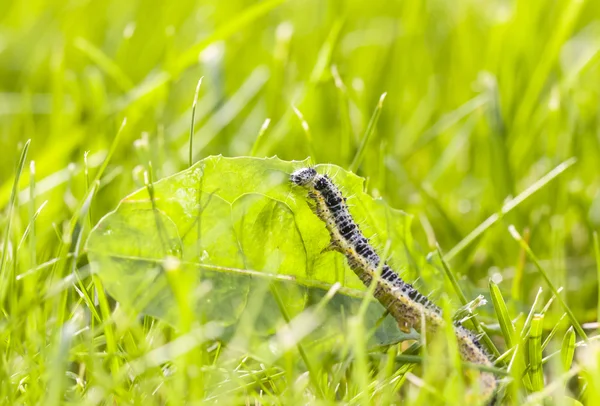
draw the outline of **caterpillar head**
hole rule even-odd
[[[304,186],[310,183],[317,175],[317,171],[313,168],[303,168],[298,170],[297,170],[290,175],[290,180],[295,184],[300,186]]]

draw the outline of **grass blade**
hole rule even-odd
[[[354,138],[354,134],[350,114],[350,98],[348,94],[348,90],[340,75],[336,65],[332,65],[330,70],[336,87],[338,91],[338,97],[340,121],[340,154],[344,162],[349,158],[349,149],[352,144]]]
[[[338,41],[341,30],[343,26],[343,20],[337,19],[333,24],[325,43],[320,48],[317,59],[310,76],[310,82],[315,83],[319,81],[330,64],[332,54]]]
[[[563,339],[561,349],[561,360],[564,371],[568,371],[571,367],[573,359],[575,347],[575,333],[572,325],[567,331]]]
[[[30,206],[30,220],[25,230],[17,247],[17,253],[22,246],[23,246],[26,239],[30,236],[29,241],[30,246],[35,244],[35,222],[38,217],[48,202],[48,200],[44,201],[36,211],[35,209],[34,200],[32,200]],[[36,259],[34,254],[30,259],[31,263],[35,268]]]
[[[226,24],[216,29],[211,35],[197,43],[181,54],[174,65],[169,71],[175,77],[182,71],[196,62],[200,53],[210,45],[217,41],[225,39],[237,33],[242,29],[284,2],[286,0],[265,0],[249,7]]]
[[[523,325],[521,332],[521,338],[526,340],[526,336],[530,328],[531,323],[536,312],[537,307],[542,295],[543,289],[539,288],[537,293],[531,306],[527,317]]]
[[[532,114],[539,102],[539,97],[560,53],[564,43],[568,38],[574,28],[584,4],[584,0],[565,2],[566,6],[566,10],[561,10],[560,17],[556,27],[551,31],[552,35],[549,39],[542,55],[538,62],[535,70],[532,75],[525,92],[522,96],[520,105],[515,115],[514,123],[514,127],[519,130],[523,128],[530,119]]]
[[[4,302],[7,287],[11,282],[14,276],[9,274],[5,266],[6,262],[7,254],[9,247],[10,232],[11,228],[13,212],[16,202],[18,194],[18,188],[20,177],[22,173],[27,155],[31,140],[27,140],[23,147],[18,163],[17,163],[15,176],[7,211],[7,220],[2,249],[2,255],[0,259],[0,304]]]
[[[539,273],[543,278],[567,314],[573,326],[581,338],[588,340],[587,336],[571,309],[562,298],[559,291],[553,284],[545,270],[541,265],[538,259],[525,241],[513,225],[509,226],[509,231],[513,238],[518,242],[528,255],[529,259],[533,262]]]
[[[91,183],[92,184],[99,182],[114,154],[121,138],[125,127],[127,123],[126,117],[122,122],[111,144],[109,151],[107,155],[103,161],[94,179]]]
[[[558,331],[560,327],[562,321],[566,315],[566,313],[564,313],[559,320],[554,326],[550,332],[545,339],[542,345],[542,350],[544,350],[551,341]]]
[[[437,248],[437,252],[441,262],[445,274],[450,281],[462,305],[463,306],[467,306],[469,302],[463,292],[455,276],[451,270],[447,262],[445,260],[443,254],[438,244]],[[501,354],[488,335],[481,326],[476,316],[472,315],[467,322],[471,323],[476,332],[482,335],[482,341],[485,343],[489,350],[491,350],[495,357],[499,357]]]
[[[41,210],[45,203],[36,212],[35,205],[35,161],[30,161],[30,195],[31,197],[29,206],[30,222],[31,226],[29,239],[30,259],[30,268],[32,269],[37,267],[36,244],[35,219]]]
[[[520,204],[542,188],[570,167],[576,162],[576,158],[571,158],[558,165],[552,170],[514,198],[505,203],[502,207],[499,213],[495,213],[486,219],[446,254],[445,260],[450,261],[471,244],[490,227],[500,220],[503,216],[510,212]]]
[[[309,378],[316,391],[324,398],[324,393],[319,381],[317,374],[318,372],[314,367],[307,354],[302,344],[299,341],[296,345],[297,349],[309,372]],[[270,290],[285,321],[289,325],[291,321],[291,318],[280,295],[276,285],[272,282],[270,285]]]
[[[126,92],[133,88],[134,84],[131,80],[116,62],[111,59],[105,52],[84,38],[80,37],[74,41],[74,46],[82,52],[108,76],[113,80],[122,91]]]
[[[383,93],[380,97],[379,101],[368,124],[366,131],[362,138],[361,143],[349,168],[349,171],[356,172],[360,166],[367,146],[369,141],[375,132],[376,126],[383,107],[383,103],[388,93]]]
[[[252,147],[251,151],[250,156],[257,156],[257,152],[260,145],[261,141],[269,126],[271,121],[268,117],[263,123],[260,129],[256,139]]]
[[[494,282],[490,280],[489,285],[490,293],[492,301],[507,347],[512,348],[515,344],[514,335],[515,337],[515,329],[509,316],[507,307],[499,288]]]
[[[542,390],[544,386],[544,381],[542,365],[542,351],[541,346],[542,342],[543,320],[543,314],[535,314],[532,320],[531,327],[527,339],[527,351],[528,373],[531,380],[532,388],[535,392]]]
[[[514,275],[511,293],[512,295],[512,299],[516,302],[522,301],[524,293],[523,292],[523,279],[525,270],[526,258],[526,252],[522,249],[520,249],[517,264],[515,268],[515,275]],[[530,236],[530,232],[529,228],[526,228],[523,233],[523,237],[526,242],[529,243]]]
[[[64,390],[66,385],[66,376],[65,371],[69,361],[69,354],[74,335],[77,329],[74,321],[69,321],[63,325],[56,335],[56,341],[53,346],[52,357],[47,374],[47,384],[48,392],[47,397],[43,403],[47,405],[59,405],[63,403]]]
[[[198,82],[196,87],[195,94],[192,107],[192,113],[190,126],[189,143],[189,149],[188,166],[191,167],[193,163],[193,139],[194,133],[195,115],[198,98],[199,91],[202,83],[203,77],[201,77]]]
[[[309,154],[313,160],[316,160],[316,152],[314,146],[312,134],[309,125],[301,111],[295,106],[292,106],[293,111],[299,120],[305,136],[306,138],[306,142],[309,152]]]
[[[600,245],[599,241],[598,234],[597,232],[594,232],[593,237],[594,246],[594,250],[596,262],[597,276],[597,281],[599,287],[600,285]],[[600,326],[600,289],[598,289],[597,312],[597,320]]]
[[[403,159],[410,159],[418,154],[417,153],[434,141],[435,139],[465,118],[470,116],[489,102],[489,97],[484,94],[480,94],[469,100],[454,110],[445,114],[438,120],[421,134],[414,144],[401,155]]]

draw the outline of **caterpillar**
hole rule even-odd
[[[423,319],[428,332],[436,332],[444,323],[441,309],[411,285],[403,280],[389,265],[383,261],[363,234],[350,213],[344,196],[327,175],[318,174],[314,168],[301,168],[290,175],[290,183],[308,189],[309,203],[317,216],[324,222],[331,237],[330,249],[344,254],[350,267],[367,288],[375,279],[376,283],[373,295],[387,310],[397,322],[401,330],[408,332],[412,328],[420,329]],[[460,355],[465,361],[486,366],[492,366],[491,359],[473,332],[464,327],[460,322],[455,322],[454,328],[458,343]],[[488,372],[481,372],[480,376],[482,396],[487,400],[492,399],[497,387],[495,376]]]

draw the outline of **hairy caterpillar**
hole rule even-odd
[[[343,195],[327,175],[319,175],[314,168],[302,168],[291,174],[290,179],[293,184],[306,188],[315,213],[326,225],[331,237],[330,248],[345,255],[350,267],[367,287],[375,279],[377,284],[373,294],[395,319],[402,330],[408,331],[412,328],[419,329],[423,320],[425,320],[427,331],[435,332],[444,324],[441,309],[396,274],[379,256],[362,233],[350,213]],[[459,323],[455,323],[455,331],[461,356],[466,361],[487,366],[492,366],[491,360],[474,334]],[[486,399],[491,399],[496,389],[497,383],[494,375],[488,372],[481,372],[481,389]]]

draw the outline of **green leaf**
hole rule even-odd
[[[324,225],[309,208],[305,189],[290,185],[289,174],[298,168],[308,166],[308,161],[284,161],[277,158],[228,158],[213,156],[205,159],[186,170],[157,182],[126,197],[115,210],[103,218],[92,231],[87,243],[87,251],[93,272],[99,275],[109,293],[125,306],[176,323],[179,310],[185,300],[199,315],[231,324],[241,315],[248,299],[258,284],[275,280],[285,285],[280,292],[291,318],[308,304],[315,303],[333,283],[339,282],[342,286],[339,292],[350,298],[364,296],[364,287],[347,265],[344,256],[335,252],[323,252],[330,240]],[[411,217],[401,211],[392,209],[379,199],[374,199],[364,192],[364,179],[333,165],[317,165],[317,171],[329,174],[347,197],[350,210],[364,232],[379,250],[390,240],[390,265],[410,281],[420,277],[420,283],[433,282],[433,270],[416,250],[409,230]],[[266,297],[260,317],[267,321],[280,313],[273,298]],[[385,309],[374,302],[370,307],[381,315]],[[353,300],[340,298],[331,302],[336,306]],[[177,269],[176,278],[165,278],[165,274]],[[179,283],[193,288],[181,290]],[[174,295],[186,295],[185,299],[175,299]],[[423,291],[438,287],[435,283]],[[148,191],[152,191],[153,203]]]

